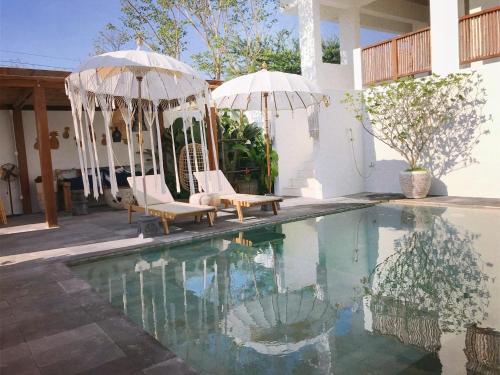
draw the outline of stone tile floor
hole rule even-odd
[[[60,218],[59,227],[54,229],[45,229],[40,215],[28,215],[11,218],[8,226],[0,227],[0,374],[192,374],[197,373],[174,354],[137,326],[119,311],[112,308],[107,301],[92,291],[88,284],[75,276],[65,263],[79,259],[111,253],[134,251],[137,247],[163,243],[181,242],[229,231],[235,231],[279,221],[286,221],[358,208],[385,200],[402,198],[394,195],[369,195],[365,194],[321,201],[302,198],[285,199],[278,216],[255,209],[248,210],[244,224],[238,222],[233,210],[220,212],[214,227],[210,228],[204,223],[198,224],[188,221],[176,223],[170,235],[151,239],[137,239],[135,226],[127,224],[127,213],[123,211],[97,211],[81,217],[64,216]],[[472,205],[474,201],[444,197],[440,199],[429,198],[431,204],[451,204]],[[474,205],[500,207],[500,200],[481,202],[476,200]],[[425,204],[427,200],[421,200],[418,204]],[[401,204],[407,201],[396,200]]]

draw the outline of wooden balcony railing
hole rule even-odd
[[[362,49],[362,66],[363,84],[367,85],[417,74],[431,72],[430,27],[419,30],[368,46]],[[465,64],[470,62],[492,58],[500,56],[500,6],[459,18],[459,33],[460,63]]]
[[[464,64],[476,61],[483,60],[500,56],[500,6],[488,9],[483,11],[465,16],[460,18],[459,25],[460,49],[459,48],[460,58],[460,63]]]
[[[386,41],[363,48],[362,53],[363,75],[363,80],[364,84],[369,84],[398,78],[419,73],[424,73],[431,70],[430,57],[430,28],[426,28],[414,32],[402,35]]]

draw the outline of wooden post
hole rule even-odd
[[[32,213],[32,209],[30,188],[28,172],[28,166],[27,162],[25,142],[21,109],[17,108],[13,110],[13,116],[14,132],[17,154],[18,165],[20,173],[19,177],[20,179],[23,213],[26,214]]]
[[[218,160],[218,137],[217,116],[217,112],[215,107],[211,107],[210,110],[206,106],[206,113],[207,133],[206,132],[207,140],[209,166],[210,170],[216,170],[217,165],[216,160]],[[214,142],[214,145],[211,144]]]
[[[393,80],[396,80],[398,77],[398,55],[397,42],[397,38],[393,38],[391,42],[391,75]]]
[[[271,195],[272,191],[271,168],[270,142],[269,131],[268,106],[268,93],[266,92],[263,94],[264,98],[264,117],[265,129],[266,151],[267,168],[268,186],[268,191]]]
[[[57,213],[53,181],[54,183],[53,175],[50,144],[47,113],[46,108],[46,98],[44,88],[37,84],[34,88],[34,107],[37,131],[39,147],[39,153],[43,191],[43,195],[45,203],[45,216],[48,227],[53,227],[57,226]]]

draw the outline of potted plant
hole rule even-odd
[[[435,138],[441,134],[447,134],[453,127],[457,128],[463,126],[462,121],[465,108],[470,108],[473,102],[470,97],[480,81],[475,73],[458,73],[445,76],[432,75],[428,77],[416,79],[412,78],[405,78],[371,87],[358,94],[346,94],[343,101],[352,111],[365,130],[377,139],[399,153],[408,164],[408,168],[400,173],[399,178],[402,192],[408,198],[422,198],[428,195],[431,184],[431,175],[424,165],[424,161]]]
[[[253,176],[251,169],[247,167],[244,170],[242,178],[237,179],[236,183],[237,185],[237,190],[239,193],[246,194],[258,194],[258,182]]]
[[[268,187],[269,180],[267,176],[267,162],[265,150],[265,143],[261,134],[260,137],[256,137],[255,142],[248,144],[239,144],[234,146],[239,152],[247,157],[259,170],[259,189],[261,193],[269,192],[269,185]],[[273,183],[278,174],[278,154],[273,149],[271,152],[271,183]]]

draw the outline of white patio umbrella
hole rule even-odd
[[[242,110],[260,110],[264,116],[265,130],[268,184],[269,192],[271,194],[271,176],[269,122],[268,114],[269,110],[276,112],[283,110],[289,110],[306,109],[311,106],[318,106],[322,103],[328,105],[329,99],[315,83],[299,75],[274,71],[268,71],[265,63],[263,69],[257,72],[238,77],[224,83],[212,92],[212,98],[217,108],[222,108]]]
[[[185,139],[187,144],[186,129],[193,124],[191,120],[187,125],[187,112],[197,110],[205,114],[205,105],[209,103],[208,84],[188,65],[168,56],[141,49],[142,42],[139,38],[137,50],[130,50],[111,52],[92,57],[66,78],[66,90],[71,103],[77,146],[84,183],[85,194],[89,195],[90,189],[86,171],[90,163],[93,180],[93,193],[96,198],[103,192],[99,169],[99,162],[95,139],[94,126],[95,107],[99,106],[104,117],[104,127],[110,176],[111,193],[115,196],[118,191],[115,172],[113,145],[110,131],[114,108],[118,107],[125,123],[129,159],[133,181],[133,190],[136,195],[134,141],[132,135],[132,127],[136,110],[138,114],[139,136],[138,140],[142,175],[145,176],[143,148],[143,112],[150,129],[153,169],[157,174],[154,140],[155,123],[161,177],[164,181],[163,159],[158,114],[160,109],[180,108],[180,114],[183,118]],[[146,215],[148,214],[146,185],[143,177],[143,189]],[[206,139],[201,121],[200,124],[201,141],[206,151]],[[204,170],[208,170],[208,160],[204,151]],[[192,191],[194,186],[190,170],[190,186]],[[188,152],[188,170],[191,167]]]

